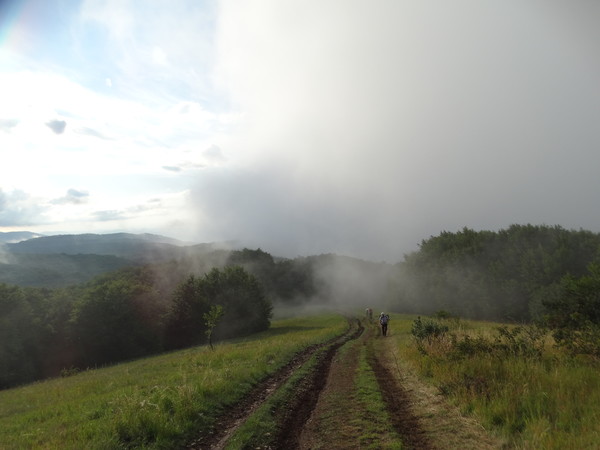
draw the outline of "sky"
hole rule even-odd
[[[589,0],[410,0],[20,0],[0,0],[0,231],[31,231],[45,234],[130,232],[159,234],[191,242],[231,242],[288,257],[335,253],[378,261],[397,262],[431,236],[463,229],[498,230],[514,224],[556,225],[600,233],[600,2]]]

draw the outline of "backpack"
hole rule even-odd
[[[380,323],[383,324],[387,324],[389,320],[389,316],[387,315],[385,315],[380,318]]]

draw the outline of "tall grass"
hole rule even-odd
[[[182,444],[198,433],[208,430],[226,406],[235,402],[245,395],[255,383],[282,366],[297,352],[313,343],[322,342],[342,333],[348,328],[346,320],[336,315],[319,316],[275,321],[270,330],[247,338],[215,345],[214,352],[205,346],[193,348],[96,370],[86,371],[71,377],[51,380],[0,392],[0,448],[86,449],[145,448],[172,448]]]
[[[412,363],[419,372],[433,383],[465,413],[477,416],[488,429],[493,430],[505,437],[514,446],[520,448],[551,449],[570,449],[599,448],[600,441],[600,373],[598,364],[592,360],[575,359],[556,350],[549,339],[542,340],[541,352],[526,350],[527,343],[510,342],[510,337],[503,336],[501,330],[510,330],[497,324],[470,322],[457,322],[451,325],[449,334],[434,340],[425,347],[417,345],[404,322],[402,333],[397,334],[398,352]],[[470,348],[473,352],[467,352],[464,348]],[[406,318],[407,323],[415,318]]]

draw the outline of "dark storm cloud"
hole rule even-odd
[[[600,231],[597,197],[600,185],[596,167],[600,166],[600,28],[592,18],[600,17],[600,3],[576,1],[576,8],[557,1],[455,2],[417,2],[383,1],[373,4],[351,0],[343,2],[295,2],[293,8],[284,2],[224,3],[222,64],[232,97],[241,103],[250,124],[234,150],[244,155],[236,170],[206,173],[192,192],[200,223],[207,226],[215,240],[237,238],[289,254],[333,251],[396,261],[429,236],[466,227],[495,230],[517,223],[549,224]]]
[[[52,120],[46,123],[46,125],[56,134],[61,134],[63,133],[65,129],[67,124],[66,121],[58,120]]]
[[[370,198],[358,189],[341,190],[323,180],[298,180],[293,176],[294,168],[281,163],[267,165],[258,170],[206,174],[191,194],[196,209],[203,211],[202,225],[208,240],[222,241],[225,236],[235,236],[242,246],[260,247],[277,255],[290,257],[323,253],[333,251],[341,254],[358,255],[374,259],[385,257],[395,259],[396,244],[382,241],[381,211],[377,209],[381,198]],[[391,222],[385,230],[389,234],[397,224]]]

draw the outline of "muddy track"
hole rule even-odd
[[[305,425],[316,405],[320,394],[325,385],[334,356],[340,347],[350,340],[357,339],[364,331],[362,324],[356,319],[356,327],[353,333],[344,336],[328,347],[326,351],[318,357],[318,362],[315,370],[300,383],[295,390],[294,396],[289,401],[286,408],[279,417],[279,433],[276,437],[275,441],[274,448],[289,449],[298,448],[300,437]]]
[[[369,364],[374,372],[392,422],[396,432],[401,436],[404,448],[411,449],[428,450],[436,448],[429,441],[426,434],[421,425],[419,420],[412,410],[412,400],[410,396],[403,386],[397,382],[396,378],[391,372],[377,357],[377,352],[370,351],[367,359]]]
[[[356,321],[358,328],[351,324],[347,333],[320,344],[311,346],[298,353],[284,366],[272,375],[259,383],[237,404],[226,408],[226,412],[217,420],[211,432],[198,437],[183,448],[196,450],[207,449],[223,449],[227,441],[240,425],[278,389],[287,380],[320,349],[329,346],[325,357],[321,357],[317,369],[306,379],[302,381],[302,385],[298,390],[297,400],[287,415],[282,421],[282,429],[299,426],[296,432],[290,433],[281,433],[277,440],[283,442],[299,436],[304,422],[309,415],[317,401],[320,390],[327,376],[327,371],[336,350],[347,341],[359,337],[364,328]],[[304,421],[296,420],[295,415],[305,417]],[[300,412],[306,408],[305,402],[310,402],[310,407],[304,412]],[[276,448],[285,448],[278,445]]]

